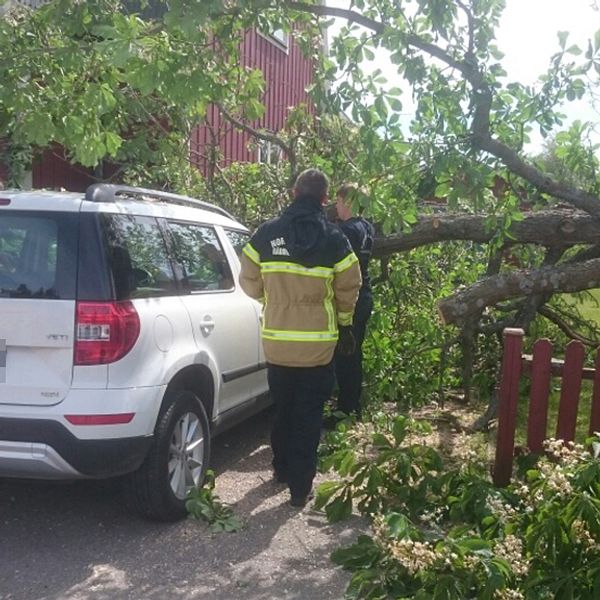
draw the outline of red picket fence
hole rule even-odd
[[[540,339],[535,342],[532,355],[522,355],[522,349],[524,332],[520,329],[505,329],[503,359],[500,380],[497,444],[493,475],[494,485],[501,487],[509,484],[511,477],[515,448],[514,444],[520,379],[523,375],[531,378],[531,386],[527,430],[527,448],[533,453],[541,453],[546,435],[551,376],[562,377],[562,382],[555,438],[570,441],[574,440],[582,379],[593,380],[593,390],[589,432],[600,431],[600,347],[597,353],[594,368],[584,368],[584,347],[581,342],[573,340],[566,347],[564,360],[552,359],[552,343],[547,339]]]

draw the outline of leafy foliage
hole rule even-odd
[[[87,166],[94,166],[106,158],[118,163],[146,166],[179,159],[187,160],[185,143],[192,127],[202,121],[210,102],[223,102],[238,110],[245,108],[251,118],[259,117],[263,109],[259,101],[264,85],[262,74],[255,70],[246,70],[239,62],[237,37],[245,24],[237,20],[206,21],[213,10],[223,9],[223,3],[215,1],[192,3],[171,2],[160,19],[145,19],[135,13],[129,14],[124,3],[117,0],[101,0],[91,3],[54,0],[34,11],[16,10],[0,21],[0,79],[4,82],[0,91],[0,132],[17,144],[44,147],[57,143],[65,147],[73,160]]]
[[[186,508],[192,518],[207,522],[215,532],[234,532],[240,530],[244,525],[243,521],[236,515],[230,507],[224,504],[214,495],[215,477],[213,470],[207,470],[206,477],[203,487],[196,488],[190,491],[186,500]]]
[[[486,471],[485,461],[472,457],[458,467],[444,469],[441,457],[430,447],[415,442],[412,434],[421,434],[426,426],[404,417],[377,421],[377,429],[367,430],[364,426],[349,432],[340,431],[329,438],[329,453],[322,463],[324,468],[333,468],[342,480],[322,484],[318,490],[317,507],[324,507],[330,520],[337,520],[351,513],[353,506],[373,519],[373,533],[359,537],[352,546],[334,551],[332,559],[354,573],[347,591],[348,598],[420,598],[480,599],[595,598],[600,587],[600,461],[582,447],[553,440],[546,442],[547,457],[525,456],[521,458],[518,476],[507,489],[493,488]]]
[[[420,406],[439,398],[440,389],[458,386],[461,374],[456,369],[458,354],[451,346],[455,338],[454,332],[440,327],[437,319],[436,306],[438,300],[460,285],[467,285],[477,280],[484,268],[484,250],[470,244],[447,244],[418,249],[392,258],[388,266],[390,276],[375,287],[375,309],[369,325],[369,335],[365,344],[365,370],[369,381],[368,394],[369,402],[376,406],[383,400],[397,401],[402,408]],[[477,359],[482,376],[484,372],[490,374],[490,363],[484,368],[483,361],[493,361],[498,354],[497,349],[485,346]],[[375,279],[380,275],[373,269]]]

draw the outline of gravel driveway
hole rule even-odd
[[[270,480],[270,456],[268,434],[271,416],[266,411],[214,440],[213,467],[217,474],[216,492],[223,501],[234,504],[234,511],[248,522],[241,532],[212,534],[204,524],[189,520],[173,524],[148,523],[128,513],[122,504],[118,486],[112,482],[81,482],[65,484],[0,480],[0,596],[1,600],[150,598],[154,599],[203,598],[214,600],[319,599],[342,599],[349,575],[329,562],[329,554],[334,548],[354,540],[363,523],[357,518],[330,526],[322,515],[308,508],[299,511],[288,506],[288,491]]]

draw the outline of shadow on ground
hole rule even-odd
[[[358,519],[335,525],[328,525],[322,515],[309,509],[299,511],[289,508],[287,490],[271,482],[268,437],[271,414],[266,411],[215,439],[212,464],[217,474],[217,492],[220,498],[234,505],[234,510],[248,522],[242,531],[232,534],[214,534],[204,525],[191,520],[173,524],[150,523],[131,515],[123,504],[119,485],[113,481],[64,484],[0,480],[0,598],[4,600],[149,598],[209,598],[213,600],[241,600],[342,598],[349,576],[329,563],[329,554],[335,548],[354,539],[362,524]]]

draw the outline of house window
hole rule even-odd
[[[271,38],[281,45],[286,48],[288,47],[289,38],[288,34],[281,29],[278,29],[273,31],[270,35]]]
[[[275,45],[283,50],[287,51],[289,46],[289,34],[282,29],[274,29],[272,30],[257,30],[260,35]]]
[[[273,142],[265,140],[260,140],[258,148],[258,163],[274,165],[279,163],[282,159],[282,151],[281,147]]]

